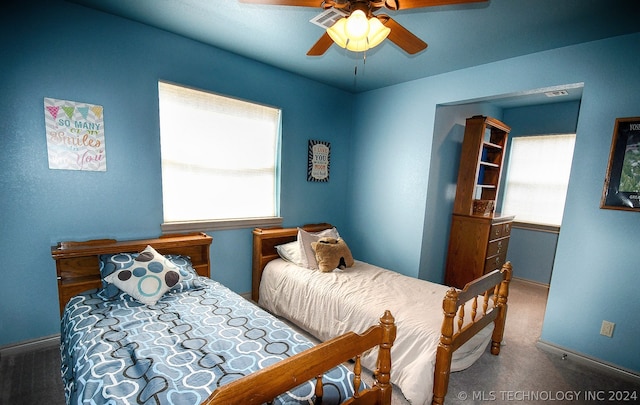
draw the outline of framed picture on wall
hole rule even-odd
[[[630,118],[616,118],[612,142],[602,198],[600,208],[636,211],[640,211],[640,116]]]
[[[59,170],[106,171],[105,135],[104,128],[103,106],[74,101],[53,99],[44,97],[44,111],[49,168]]]
[[[330,143],[316,140],[308,140],[308,158],[307,181],[318,182],[329,182],[330,164]]]

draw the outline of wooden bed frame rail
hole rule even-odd
[[[224,405],[234,403],[251,405],[256,404],[270,403],[274,398],[306,381],[316,379],[316,398],[322,398],[322,373],[355,358],[354,396],[341,404],[364,404],[391,405],[392,387],[390,381],[391,361],[390,350],[396,337],[396,328],[393,317],[389,311],[385,311],[378,326],[373,326],[361,335],[350,332],[327,341],[305,351],[220,387],[213,392],[201,405]],[[375,380],[373,386],[361,392],[358,390],[361,380],[360,354],[375,346],[379,347],[376,371],[374,375]]]

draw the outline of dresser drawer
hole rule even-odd
[[[508,222],[503,224],[502,236],[506,236],[505,237],[510,235],[512,227],[512,222]]]
[[[511,231],[511,227],[512,223],[508,221],[507,223],[503,223],[492,225],[490,229],[489,239],[490,241],[509,236]]]
[[[506,252],[508,247],[509,241],[509,237],[503,238],[491,241],[488,245],[486,257],[490,257],[501,254]]]
[[[491,257],[486,259],[485,264],[484,270],[484,274],[488,273],[496,269],[500,269],[505,262],[507,253],[505,248],[504,252],[496,256]]]

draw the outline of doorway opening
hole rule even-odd
[[[431,158],[430,174],[425,217],[425,246],[430,246],[430,252],[422,252],[420,269],[441,269],[443,280],[446,260],[450,223],[455,193],[461,146],[466,118],[476,115],[484,115],[496,118],[511,127],[510,138],[517,136],[547,134],[576,133],[582,96],[583,82],[532,90],[523,92],[493,96],[438,105],[434,125],[434,139]],[[561,227],[535,227],[516,224],[518,220],[516,216],[506,257],[514,265],[514,277],[529,282],[549,287],[551,278],[557,242]],[[420,277],[434,279],[438,277],[431,274]]]

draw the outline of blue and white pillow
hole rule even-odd
[[[179,268],[180,274],[182,276],[180,282],[170,289],[170,292],[183,292],[191,290],[195,290],[204,288],[205,284],[199,280],[199,276],[192,264],[190,257],[182,255],[168,254],[163,256],[166,258]]]
[[[149,245],[144,250],[137,255],[132,261],[121,262],[121,267],[104,278],[107,283],[114,285],[120,290],[128,294],[143,304],[153,305],[168,291],[173,287],[179,284],[182,278],[179,267],[174,264],[168,259],[160,254]],[[123,255],[118,259],[124,259]]]
[[[107,277],[118,270],[129,268],[135,264],[135,260],[139,255],[139,253],[118,253],[116,254],[110,254],[100,255],[99,260],[100,270],[102,282],[102,288],[99,293],[100,297],[106,300],[110,300],[115,298],[123,292],[115,285],[106,281]],[[180,275],[182,276],[180,282],[170,289],[170,292],[183,292],[191,290],[196,290],[204,288],[204,284],[199,280],[199,276],[193,266],[190,257],[182,255],[173,254],[163,255],[167,259],[179,268]]]

